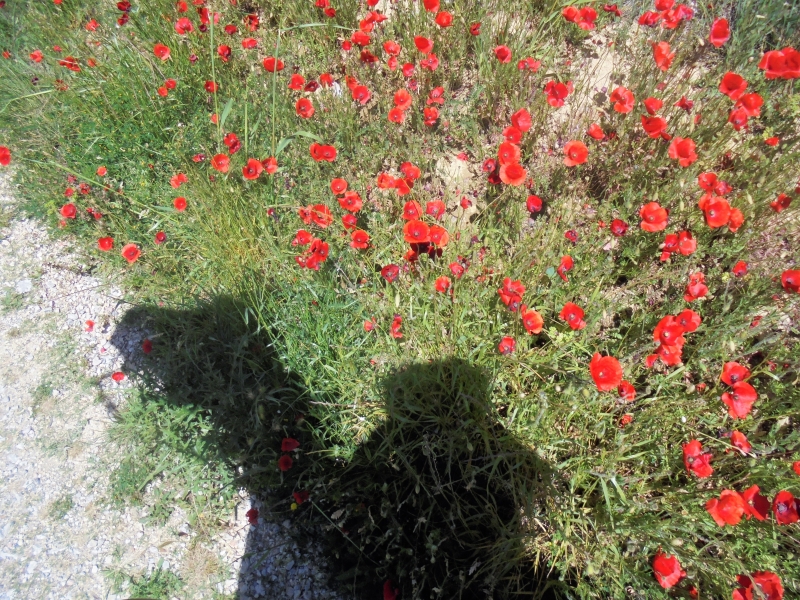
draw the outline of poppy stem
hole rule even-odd
[[[215,62],[214,41],[214,18],[212,13],[212,17],[210,20],[210,54],[211,58],[212,80],[216,88]],[[219,152],[220,142],[222,138],[221,131],[221,127],[219,115],[217,92],[215,90],[213,94],[214,102],[214,110],[216,117],[217,135],[218,139],[217,144],[217,152]]]

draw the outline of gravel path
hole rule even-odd
[[[314,547],[299,547],[289,535],[290,523],[264,522],[265,508],[257,525],[249,525],[244,512],[260,504],[242,489],[240,503],[219,530],[202,538],[186,523],[181,510],[175,510],[163,528],[142,523],[142,507],[115,508],[109,504],[109,474],[117,465],[107,433],[133,382],[116,383],[109,376],[122,365],[122,353],[110,343],[111,338],[139,348],[143,335],[136,331],[115,331],[128,305],[118,284],[96,278],[69,241],[52,239],[42,225],[31,220],[13,219],[14,201],[8,175],[0,175],[0,435],[0,599],[127,598],[125,586],[115,594],[113,582],[150,574],[159,569],[176,574],[183,582],[180,598],[338,599],[328,588],[326,564]],[[88,332],[87,320],[95,322]]]

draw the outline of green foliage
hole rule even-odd
[[[116,593],[124,592],[132,599],[136,598],[147,599],[164,599],[173,597],[181,592],[184,587],[184,583],[179,577],[169,570],[163,570],[160,563],[155,570],[148,575],[134,576],[126,574],[120,571],[115,571],[106,573]]]
[[[729,597],[736,575],[765,569],[781,574],[788,595],[800,593],[796,527],[752,520],[720,529],[703,506],[723,489],[800,490],[790,462],[800,459],[798,297],[783,293],[776,278],[800,259],[796,204],[776,215],[768,204],[796,186],[798,96],[789,81],[766,81],[757,64],[762,51],[800,43],[800,7],[777,0],[748,0],[697,6],[697,16],[674,30],[636,28],[632,21],[652,3],[630,2],[621,21],[600,11],[598,37],[564,21],[556,2],[453,2],[457,25],[439,31],[426,11],[399,2],[369,48],[377,55],[384,39],[402,44],[401,62],[416,59],[412,35],[435,37],[440,66],[434,73],[417,68],[418,97],[401,127],[386,121],[394,91],[409,84],[400,73],[337,50],[364,12],[347,2],[328,20],[312,2],[276,1],[218,8],[224,17],[204,34],[176,35],[173,2],[161,0],[134,8],[129,25],[114,27],[118,12],[76,0],[55,9],[47,3],[9,3],[0,14],[0,36],[13,59],[0,62],[0,131],[13,147],[15,175],[30,213],[57,223],[65,186],[90,185],[91,193],[72,197],[81,210],[63,229],[80,237],[108,270],[124,270],[141,301],[124,323],[153,330],[154,353],[126,355],[126,367],[143,372],[143,389],[121,413],[113,435],[124,456],[112,479],[115,500],[146,503],[152,520],[163,523],[178,503],[197,520],[222,508],[238,485],[274,493],[274,511],[326,529],[327,540],[342,564],[342,582],[373,598],[387,578],[401,589],[401,598],[460,597],[667,598],[652,575],[651,560],[659,548],[678,557],[689,575],[676,593],[686,595],[691,583],[706,597]],[[668,157],[668,143],[644,136],[638,114],[611,110],[607,96],[619,84],[632,90],[637,100],[658,95],[671,134],[694,139],[700,159],[685,169]],[[404,261],[403,203],[445,201],[449,241],[442,254]],[[531,188],[488,184],[479,164],[495,155],[512,112],[527,107],[533,123],[519,145]],[[703,317],[699,330],[686,335],[682,365],[645,367],[658,321],[689,306]],[[698,203],[697,174],[712,170],[732,186],[728,199],[746,218],[738,232],[707,227]],[[727,360],[749,365],[759,397],[751,417],[734,422],[724,409],[719,372]],[[766,102],[748,130],[737,132],[727,123],[731,102],[716,89],[723,72],[740,73]],[[633,405],[596,389],[587,367],[595,351],[617,357],[638,394]],[[364,198],[358,225],[372,237],[368,250],[352,249],[329,185],[338,176]],[[327,88],[310,95],[317,112],[309,121],[297,117],[287,78],[294,70],[309,78],[331,72],[343,88],[340,97]],[[543,332],[530,336],[497,296],[505,276],[523,281],[525,304],[543,314]],[[297,267],[292,239],[301,226],[330,243],[330,255],[317,273]],[[680,445],[695,437],[713,454],[714,476],[698,481],[683,466]],[[220,28],[253,10],[259,14],[258,50],[244,50]],[[374,187],[379,172],[395,175],[407,160],[423,172],[408,197]],[[640,205],[655,200],[670,211],[668,230],[651,234],[638,228]],[[698,251],[659,261],[664,234],[692,231]],[[231,131],[243,142],[226,175],[206,167]],[[247,158],[277,157],[279,172],[249,182],[238,175]],[[332,207],[335,223],[325,230],[300,222],[298,208],[319,203]],[[587,164],[569,169],[561,161],[564,141],[585,139],[591,150]],[[554,110],[540,91],[550,80],[574,82],[568,105]],[[732,40],[719,50],[706,43],[711,20],[723,14],[731,22]],[[666,74],[653,65],[649,40],[670,42],[677,58]],[[421,105],[437,85],[445,90],[437,126],[424,126]],[[705,274],[709,296],[690,305],[682,298],[689,275],[699,271]],[[568,300],[586,309],[586,328],[574,332],[557,315]],[[301,440],[291,471],[275,468],[284,436]],[[343,73],[366,84],[374,98],[363,107],[351,101]],[[335,163],[314,162],[307,147],[315,139],[338,148]],[[754,450],[745,457],[729,444],[733,429],[746,434]],[[141,259],[129,266],[117,252],[128,241],[143,248]],[[269,75],[258,62],[270,54],[285,60],[285,72]],[[530,56],[543,61],[539,72],[518,71],[515,60]],[[385,282],[378,270],[391,262],[403,267],[396,283]],[[524,207],[529,192],[544,199],[543,213],[531,216]],[[83,70],[74,74],[55,63],[67,53],[77,57]],[[596,143],[584,135],[591,122],[615,137]],[[504,335],[516,338],[516,353],[501,357],[496,346]],[[613,238],[606,227],[615,218],[631,225],[625,237]],[[434,292],[433,281],[442,275],[453,278],[452,295]],[[109,234],[116,242],[110,255],[95,249],[96,238]],[[168,43],[173,56],[163,63],[151,51],[154,43]],[[508,44],[515,59],[500,65],[491,50]],[[576,263],[563,281],[554,270],[566,254]],[[751,264],[748,276],[733,277],[730,268],[741,259]],[[231,45],[233,58],[225,64],[215,50],[220,42]],[[155,92],[168,77],[179,83],[164,99]],[[402,316],[402,339],[389,335],[394,315]],[[291,514],[292,491],[312,495]],[[168,180],[181,171],[190,181],[175,191]],[[469,266],[461,280],[451,276],[451,261]],[[178,194],[187,198],[188,210],[179,214],[171,203]],[[696,102],[691,113],[673,105],[684,95]],[[48,58],[36,65],[25,58],[36,47]],[[82,29],[89,17],[102,23],[97,33]],[[464,33],[473,22],[483,23],[479,37]],[[217,95],[202,90],[211,78],[220,85]],[[782,140],[776,149],[763,143],[773,134]],[[104,214],[99,221],[85,213],[88,206]],[[459,207],[462,196],[474,203],[473,211]]]

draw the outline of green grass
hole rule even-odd
[[[62,6],[9,4],[0,14],[0,38],[14,58],[0,62],[0,132],[11,148],[27,211],[56,225],[65,187],[87,183],[92,192],[74,195],[81,217],[54,231],[77,235],[108,273],[122,271],[139,304],[125,319],[153,331],[154,352],[126,354],[126,366],[144,372],[141,390],[121,414],[113,435],[122,458],[113,476],[114,501],[144,503],[158,524],[179,504],[206,527],[238,486],[271,491],[277,517],[325,528],[329,550],[339,561],[342,585],[374,598],[388,578],[409,598],[548,597],[574,598],[669,597],[653,578],[651,562],[659,548],[678,557],[688,573],[677,594],[696,586],[702,597],[729,597],[737,574],[769,569],[781,576],[788,595],[800,593],[796,527],[752,520],[724,529],[715,525],[703,505],[722,490],[758,486],[771,497],[781,488],[800,494],[791,462],[798,459],[798,296],[784,293],[777,278],[800,261],[797,186],[799,95],[794,81],[767,81],[757,65],[763,51],[800,44],[800,8],[774,0],[749,0],[698,6],[696,17],[674,29],[637,29],[631,24],[652,3],[631,2],[617,22],[600,9],[599,30],[615,41],[610,80],[632,90],[638,102],[651,94],[663,98],[669,133],[695,140],[700,159],[683,169],[667,156],[668,143],[643,136],[638,108],[627,116],[611,110],[607,90],[589,89],[609,47],[560,17],[562,2],[453,2],[457,25],[438,31],[429,14],[402,5],[374,32],[373,53],[390,38],[403,46],[401,61],[419,61],[412,35],[433,36],[441,65],[433,74],[417,68],[418,96],[402,128],[386,121],[393,93],[406,83],[400,72],[366,65],[337,49],[364,13],[350,2],[329,20],[310,2],[251,3],[261,18],[257,50],[246,51],[220,28],[244,20],[244,7],[215,7],[224,15],[213,30],[180,38],[173,30],[174,3],[161,0],[134,8],[129,25],[116,29],[117,11],[78,0]],[[407,199],[445,201],[450,242],[440,257],[404,262],[402,206]],[[495,154],[511,115],[524,106],[534,123],[519,145],[532,187],[488,184],[479,165]],[[645,368],[657,322],[690,306],[702,316],[701,328],[687,336],[681,366]],[[330,255],[317,273],[297,268],[292,240],[302,224],[296,209],[319,203],[330,206],[335,220],[329,229],[307,227],[330,244]],[[746,218],[738,232],[708,228],[698,207],[697,174],[712,170],[732,186],[728,199]],[[759,397],[751,417],[734,423],[720,402],[722,364],[734,360],[749,365]],[[726,124],[731,103],[716,87],[728,69],[741,74],[766,102],[746,133]],[[365,199],[358,223],[373,239],[367,251],[351,248],[329,185],[340,176]],[[595,351],[618,357],[638,396],[632,405],[596,389],[587,366]],[[296,71],[310,79],[328,71],[342,84],[342,98],[326,90],[313,95],[315,118],[297,118],[288,76]],[[497,297],[505,276],[525,283],[524,301],[544,316],[543,333],[530,337]],[[679,445],[695,437],[713,454],[714,476],[702,482],[686,473]],[[377,173],[397,171],[408,160],[423,173],[407,197],[376,189]],[[656,200],[670,210],[668,230],[649,234],[638,227],[641,204]],[[236,132],[243,145],[225,176],[207,167],[226,133]],[[664,234],[692,231],[698,251],[659,262]],[[281,170],[252,182],[238,176],[247,158],[277,157]],[[572,81],[576,89],[566,107],[554,110],[541,92],[546,81]],[[470,265],[449,296],[435,293],[433,282],[457,259]],[[591,150],[586,165],[568,169],[561,161],[563,143],[584,140]],[[471,178],[449,183],[439,159],[467,153]],[[654,68],[649,40],[669,41],[677,57],[666,74]],[[721,15],[729,19],[733,37],[718,51],[706,42],[710,22]],[[439,85],[446,98],[436,127],[422,124],[424,100]],[[586,309],[586,329],[572,332],[557,316],[567,300]],[[688,276],[703,271],[710,294],[692,305],[682,299]],[[350,100],[344,72],[367,85],[374,98],[363,108]],[[283,436],[300,440],[291,471],[275,469]],[[314,139],[337,147],[335,163],[313,162],[307,147]],[[57,66],[53,43],[80,59],[80,74]],[[745,432],[755,450],[746,458],[731,450],[729,433]],[[277,75],[264,73],[260,58],[278,54],[287,68]],[[129,241],[142,247],[141,259],[129,266],[117,251]],[[538,73],[519,73],[515,60],[529,55],[544,62]],[[617,138],[595,143],[583,133],[593,121]],[[388,263],[410,266],[390,285],[377,272]],[[543,212],[530,220],[524,204],[529,192],[544,199]],[[768,205],[780,193],[792,194],[793,206],[777,215]],[[605,226],[617,217],[630,224],[628,234],[616,240]],[[516,338],[516,353],[501,357],[496,347],[503,335]],[[564,254],[576,264],[564,282],[554,271]],[[173,57],[162,63],[151,52],[154,42],[169,44]],[[515,59],[502,66],[491,48],[506,43]],[[291,511],[292,491],[308,490],[312,500]],[[738,259],[750,263],[750,274],[738,279],[729,272]],[[388,335],[394,314],[403,316],[401,340]],[[114,253],[96,251],[96,239],[114,236]],[[165,99],[155,93],[168,76],[179,82]],[[230,44],[234,58],[224,64],[215,51],[219,43]],[[684,94],[696,103],[691,115],[673,105]],[[182,171],[190,182],[174,191],[168,181]],[[25,58],[36,47],[48,56],[39,66]],[[466,216],[458,205],[468,195],[478,210]],[[211,97],[202,86],[212,76],[221,88]],[[171,208],[178,194],[189,201],[186,213]],[[93,34],[81,27],[92,16],[102,24]],[[483,24],[479,37],[464,33],[477,20]],[[84,214],[86,206],[104,213],[99,222]],[[763,144],[773,134],[782,138],[777,149]],[[152,242],[156,231],[167,233],[165,245]],[[378,327],[367,334],[362,322],[374,318]]]
[[[72,495],[68,494],[60,497],[51,504],[49,511],[49,517],[54,520],[62,520],[70,510],[74,507],[74,503]]]
[[[157,568],[149,575],[134,576],[118,571],[107,572],[106,574],[116,593],[124,592],[130,598],[164,599],[174,597],[184,589],[184,584],[179,577],[169,570],[163,570],[160,563]]]

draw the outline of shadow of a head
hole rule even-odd
[[[492,400],[492,382],[487,372],[460,359],[450,358],[433,362],[408,364],[387,377],[383,383],[386,420],[327,485],[340,500],[330,509],[338,529],[330,533],[335,553],[347,567],[339,579],[355,581],[370,564],[379,579],[388,579],[401,590],[400,598],[498,598],[510,593],[526,593],[526,597],[546,597],[545,585],[532,559],[526,559],[547,499],[552,494],[552,471],[531,448],[521,445],[507,427],[508,417],[502,417]]]

